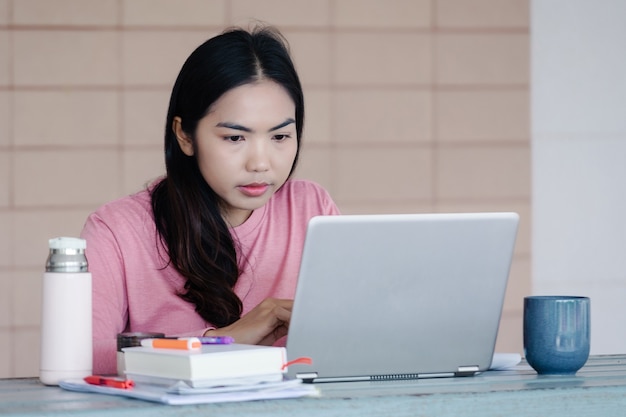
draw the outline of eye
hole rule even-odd
[[[287,139],[291,138],[291,135],[287,134],[276,134],[278,135],[274,135],[273,139],[277,141],[283,141]]]
[[[222,138],[226,141],[234,142],[238,142],[244,139],[243,136],[239,135],[233,135],[229,136],[226,136]]]

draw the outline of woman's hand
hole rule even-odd
[[[277,340],[287,335],[291,314],[293,304],[293,300],[267,298],[237,321],[230,325],[222,328],[207,331],[204,335],[229,336],[233,337],[236,343],[267,345],[272,345]]]

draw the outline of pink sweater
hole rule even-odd
[[[104,205],[88,217],[81,235],[87,242],[86,252],[93,281],[94,374],[116,373],[116,335],[122,332],[162,332],[169,336],[200,336],[211,326],[194,311],[194,305],[181,299],[177,294],[183,291],[185,280],[172,266],[162,267],[166,264],[160,256],[166,252],[158,248],[149,192],[145,190]],[[248,262],[235,287],[235,291],[242,301],[244,315],[267,297],[293,299],[307,224],[312,216],[340,214],[338,209],[326,191],[316,184],[302,180],[289,180],[262,208],[255,210],[247,221],[230,232],[239,239],[242,254]]]

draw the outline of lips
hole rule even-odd
[[[270,185],[263,183],[251,183],[253,184],[248,184],[237,187],[242,193],[248,196],[253,197],[257,197],[263,195],[268,189]]]

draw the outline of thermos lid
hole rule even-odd
[[[86,249],[86,240],[78,238],[70,237],[56,237],[58,238],[53,238],[49,240],[49,249],[55,249],[59,250],[64,249],[73,249],[82,250]]]
[[[49,240],[49,244],[50,252],[46,264],[46,272],[88,272],[88,264],[85,253],[86,245],[86,240],[78,238],[68,237],[57,237]]]

